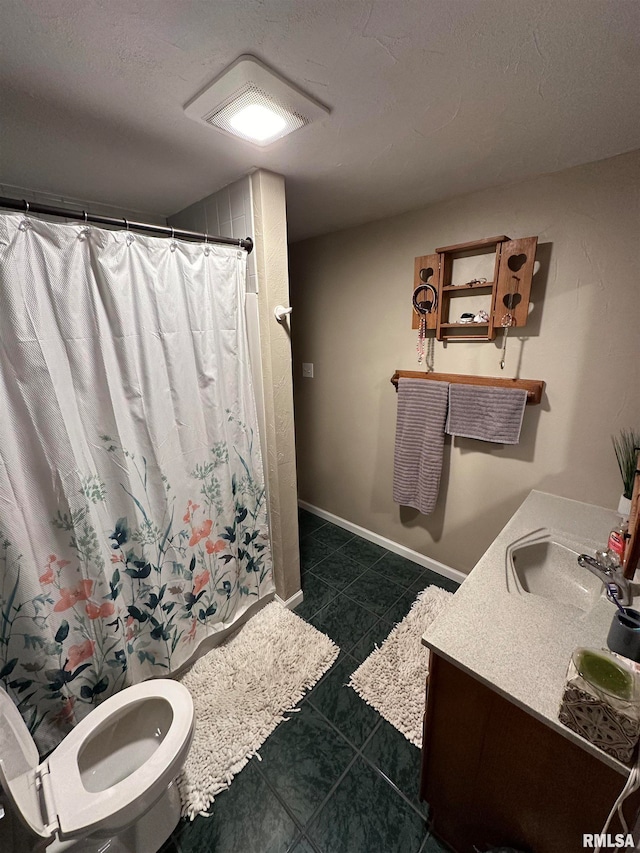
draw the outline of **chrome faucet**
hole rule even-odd
[[[607,595],[610,599],[614,594],[622,606],[630,606],[632,602],[632,594],[630,582],[625,578],[621,566],[614,569],[600,562],[597,559],[586,554],[581,554],[577,559],[580,566],[586,568],[600,579],[607,589]],[[616,588],[617,592],[612,591],[612,586]]]

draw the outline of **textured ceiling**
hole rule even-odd
[[[0,0],[0,182],[161,215],[174,213],[259,166],[286,176],[290,237],[298,239],[393,214],[454,195],[603,158],[640,147],[640,109],[640,1],[621,0],[255,0]],[[331,108],[330,116],[263,151],[199,125],[184,116],[183,105],[241,53],[253,53]]]

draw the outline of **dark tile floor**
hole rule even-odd
[[[330,636],[342,649],[336,663],[300,703],[297,711],[269,737],[259,752],[235,778],[230,788],[216,798],[210,818],[182,821],[162,853],[438,853],[447,849],[428,832],[428,806],[418,800],[420,752],[347,686],[350,674],[408,611],[419,591],[433,583],[453,591],[459,585],[304,511],[300,511],[300,523],[303,602],[295,612]]]

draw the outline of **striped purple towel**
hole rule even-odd
[[[520,432],[527,396],[526,390],[493,386],[477,386],[451,383],[449,390],[449,407],[446,428],[448,434],[504,444],[515,444],[519,442]]]
[[[393,500],[400,504],[416,508],[425,515],[433,512],[437,499],[442,466],[445,420],[446,416],[449,384],[445,382],[429,381],[400,377],[398,383],[397,418],[394,461]]]

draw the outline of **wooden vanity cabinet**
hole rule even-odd
[[[423,741],[420,797],[430,804],[434,833],[459,853],[473,853],[507,845],[529,853],[582,853],[584,833],[600,833],[609,812],[625,783],[626,778],[437,654],[431,652]],[[640,806],[640,791],[627,800],[625,812],[631,827]],[[613,834],[623,832],[616,817],[608,831]]]

